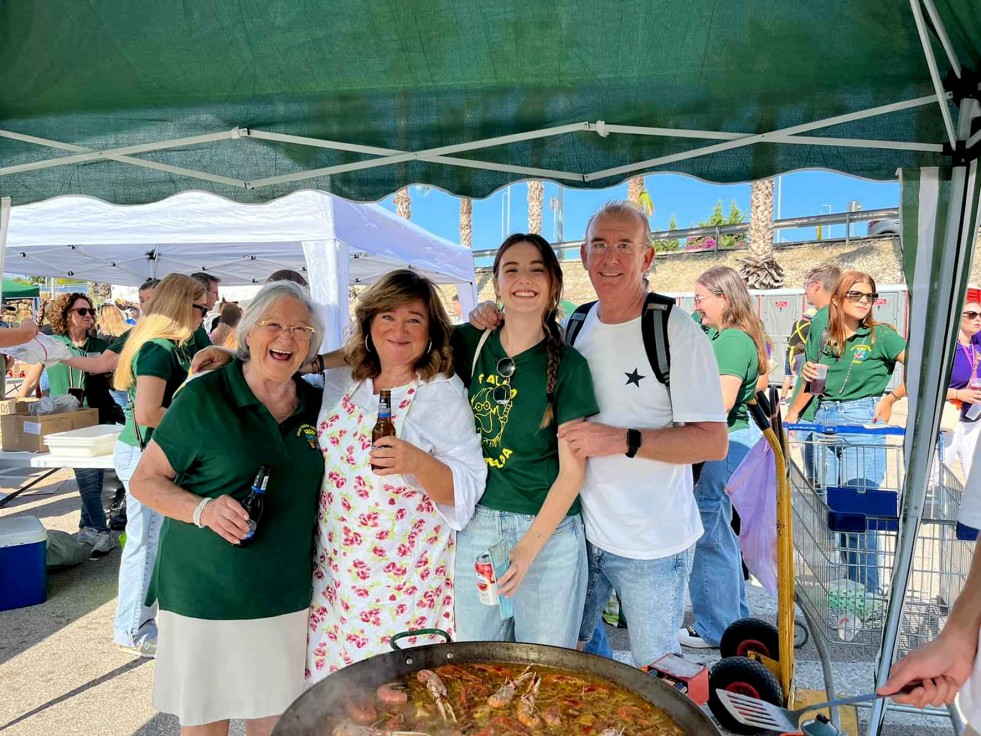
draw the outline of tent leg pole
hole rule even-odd
[[[959,310],[969,276],[969,260],[973,252],[978,204],[977,165],[977,160],[969,165],[955,166],[951,171],[949,204],[943,237],[943,251],[931,259],[929,287],[932,293],[916,294],[914,298],[929,298],[927,333],[938,336],[939,343],[914,360],[924,359],[911,397],[915,397],[907,424],[906,459],[907,468],[900,510],[900,528],[880,651],[876,666],[876,688],[886,681],[896,652],[903,606],[909,583],[916,540],[919,531],[935,438],[939,431],[939,416],[945,384],[947,357],[953,344],[953,317]],[[977,100],[966,99],[961,102],[957,134],[958,140],[963,142],[970,136],[972,122],[979,116]],[[876,700],[869,715],[868,736],[879,736],[886,711],[885,700]],[[920,243],[919,247],[933,247],[934,243]]]

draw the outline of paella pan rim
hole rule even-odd
[[[710,717],[688,698],[659,679],[629,665],[580,651],[544,645],[490,641],[448,643],[423,646],[380,654],[349,666],[329,675],[301,695],[286,711],[274,731],[273,736],[319,736],[324,733],[324,725],[329,714],[335,716],[344,711],[339,701],[345,696],[372,693],[378,685],[389,682],[421,669],[432,669],[447,664],[490,663],[543,666],[576,672],[606,680],[638,695],[651,704],[663,709],[678,725],[687,736],[720,736],[720,732]]]

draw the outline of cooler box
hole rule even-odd
[[[0,611],[40,604],[46,600],[46,531],[37,517],[26,516],[0,519]]]
[[[72,457],[90,457],[108,455],[112,454],[116,440],[122,429],[122,425],[96,425],[78,429],[50,434],[45,437],[45,441],[50,452],[54,455]]]

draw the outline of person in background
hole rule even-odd
[[[725,488],[730,477],[762,435],[749,414],[748,405],[755,397],[760,376],[765,376],[769,366],[768,341],[761,322],[755,313],[747,287],[737,272],[729,267],[717,266],[704,271],[695,284],[695,303],[703,324],[710,329],[710,338],[720,374],[724,406],[727,412],[728,450],[726,458],[705,462],[694,491],[704,532],[696,544],[691,575],[688,585],[695,619],[692,625],[678,630],[679,642],[684,646],[698,648],[717,647],[726,628],[736,620],[749,616],[740,551],[736,534],[732,527],[733,509]]]
[[[944,453],[944,463],[951,468],[955,459],[959,461],[965,478],[969,477],[981,427],[981,406],[975,406],[981,403],[981,371],[978,366],[981,361],[981,289],[969,289],[961,318],[949,387],[946,393],[946,400],[960,404],[960,417],[950,442]],[[965,497],[962,506],[968,501]]]
[[[234,350],[238,348],[235,329],[241,319],[243,311],[237,304],[229,302],[225,304],[224,308],[219,318],[219,322],[211,336],[211,341],[213,345],[228,348]]]
[[[299,285],[305,288],[309,288],[308,282],[301,274],[294,270],[288,269],[282,269],[273,273],[267,278],[266,283],[272,283],[278,281],[290,281]]]
[[[817,315],[812,325],[805,350],[806,360],[802,370],[803,379],[809,381],[816,377],[816,364],[828,365],[824,393],[816,398],[815,423],[826,426],[858,426],[889,421],[894,403],[906,395],[905,383],[883,396],[896,364],[905,362],[905,342],[891,325],[875,322],[872,309],[878,296],[874,279],[867,273],[848,271],[842,274],[834,286],[828,312],[827,327],[818,329]],[[886,476],[885,436],[839,431],[815,449],[815,481],[817,488],[846,487],[865,492],[877,490]],[[842,534],[842,545],[850,550],[846,555],[847,577],[875,595],[880,591],[876,531]],[[806,388],[800,391],[787,413],[786,423],[794,424],[812,397]]]
[[[812,326],[812,320],[820,314],[817,324],[820,330],[825,329],[827,322],[827,309],[834,285],[841,274],[840,268],[832,264],[822,264],[808,270],[803,285],[805,302],[807,307],[803,316],[794,323],[787,346],[787,364],[785,368],[786,376],[781,392],[781,400],[785,399],[791,387],[791,382],[799,373],[804,361],[804,350],[809,332]]]
[[[122,312],[114,304],[106,303],[99,308],[99,316],[97,326],[98,331],[97,336],[111,345],[116,340],[132,328],[124,319]],[[125,408],[128,401],[128,397],[125,391],[110,389],[111,395],[120,407]],[[109,385],[113,385],[111,380]]]
[[[305,678],[312,683],[345,666],[390,649],[391,636],[409,629],[440,628],[454,634],[454,599],[461,589],[474,588],[473,561],[465,575],[454,580],[457,533],[469,523],[488,474],[472,414],[460,379],[453,375],[449,323],[435,286],[427,279],[405,269],[388,273],[364,292],[355,310],[353,331],[344,351],[345,364],[326,372],[324,402],[318,422],[318,435],[326,466],[318,519]],[[397,436],[371,441],[382,389],[391,390],[391,409]]]
[[[93,336],[97,313],[87,295],[79,293],[61,294],[55,299],[51,310],[52,338],[65,344],[74,357],[96,356],[108,348],[108,343]],[[105,555],[118,545],[109,530],[102,500],[104,470],[76,468],[74,472],[82,504],[82,510],[77,541],[93,546],[93,556]],[[81,406],[90,406],[86,393],[88,377],[85,371],[76,369],[63,362],[47,368],[50,396],[71,394],[80,400]],[[31,396],[44,370],[44,364],[31,367],[18,392],[21,397]]]
[[[220,279],[214,275],[203,272],[191,273],[191,277],[197,279],[205,288],[205,302],[209,313],[213,310],[219,298],[219,287]],[[202,349],[211,345],[211,342],[203,323],[195,333],[194,338],[197,349]]]
[[[458,294],[454,294],[451,298],[451,317],[450,317],[452,324],[456,325],[463,324],[465,321],[462,314],[462,308]]]
[[[186,378],[194,348],[191,337],[204,317],[204,288],[195,278],[171,273],[156,288],[155,296],[122,351],[115,384],[128,395],[126,424],[115,445],[113,459],[115,470],[126,491],[126,543],[123,549],[119,572],[117,608],[113,635],[115,643],[128,652],[142,656],[155,656],[157,633],[154,608],[144,605],[157,548],[157,543],[162,519],[158,514],[135,499],[129,489],[130,480],[144,448],[172,402],[174,394]]]
[[[321,407],[321,392],[295,377],[298,369],[314,355],[325,331],[307,292],[294,284],[279,282],[264,286],[250,303],[238,327],[240,349],[232,363],[189,382],[178,392],[151,437],[129,485],[133,497],[164,517],[148,600],[159,604],[153,703],[159,711],[178,715],[183,736],[227,735],[230,719],[245,719],[248,736],[267,736],[282,713],[303,691],[314,531],[324,460],[316,439],[317,417]],[[242,505],[262,466],[269,468],[264,510],[249,546],[239,545],[247,537],[249,517]]]

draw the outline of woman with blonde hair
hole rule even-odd
[[[114,461],[116,472],[126,491],[127,539],[120,564],[117,607],[113,640],[122,648],[140,656],[155,655],[157,634],[154,609],[144,604],[156,553],[162,517],[133,497],[130,491],[130,480],[147,442],[169,407],[176,390],[185,381],[195,347],[192,335],[201,323],[207,311],[204,286],[193,277],[171,273],[160,282],[141,320],[132,330],[121,353],[116,373],[116,389],[128,391],[129,399],[125,426],[115,446]]]
[[[115,304],[109,303],[104,303],[99,308],[99,312],[97,324],[98,336],[110,343],[123,334],[131,329],[131,325],[127,324],[121,311]]]
[[[768,340],[761,322],[754,310],[747,287],[737,272],[730,267],[716,266],[705,271],[695,283],[695,307],[704,327],[708,328],[720,373],[729,434],[729,449],[726,459],[705,462],[694,491],[705,532],[696,544],[689,585],[695,622],[679,631],[679,641],[685,646],[699,648],[717,647],[726,628],[735,621],[749,615],[740,551],[732,523],[733,509],[725,488],[731,475],[760,438],[760,433],[749,415],[748,404],[754,398],[759,378],[767,373],[769,367]]]

